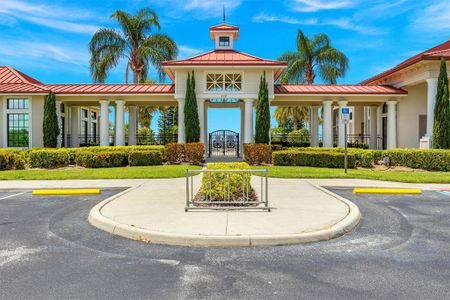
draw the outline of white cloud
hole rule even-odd
[[[328,19],[321,19],[311,18],[302,20],[300,19],[287,16],[274,15],[270,15],[263,13],[261,13],[252,18],[252,21],[257,23],[270,22],[279,22],[297,25],[325,26],[332,26],[347,30],[369,35],[377,35],[385,33],[380,29],[374,28],[369,26],[361,25],[356,22],[353,22],[350,18]]]
[[[172,16],[177,18],[186,17],[186,12],[190,12],[189,18],[204,19],[216,18],[221,17],[223,12],[223,8],[225,7],[227,18],[230,12],[234,10],[242,4],[243,0],[235,0],[231,1],[227,0],[173,0],[169,6],[167,4],[165,1],[155,0],[149,0],[154,4],[160,6],[164,9],[168,9],[168,15]]]
[[[295,18],[287,16],[271,15],[266,14],[264,13],[260,13],[252,18],[252,21],[256,23],[273,22],[278,22],[290,24],[303,25],[314,25],[318,23],[317,19],[313,18],[302,20]]]
[[[68,32],[93,34],[100,27],[78,21],[81,19],[88,19],[90,20],[95,18],[91,12],[75,8],[67,7],[64,8],[55,6],[50,6],[39,4],[32,4],[24,1],[16,0],[3,0],[0,6],[0,13],[1,19],[6,19],[10,21],[6,22],[2,22],[2,24],[11,26],[14,20],[23,20],[35,24]]]
[[[44,42],[17,40],[12,43],[8,43],[8,47],[0,47],[0,53],[4,58],[7,57],[14,58],[15,60],[24,58],[29,59],[36,59],[57,62],[61,62],[86,69],[89,59],[89,54],[86,50],[76,49],[70,46],[56,46],[52,44]],[[0,43],[4,41],[0,41]]]
[[[412,24],[415,29],[431,31],[437,31],[446,30],[450,29],[450,2],[440,1],[429,3],[425,9],[421,9],[413,16],[412,20]]]
[[[323,10],[331,10],[349,8],[355,5],[357,1],[351,0],[294,0],[295,4],[290,2],[291,7],[292,6],[293,10],[300,12],[315,12]]]
[[[178,48],[179,50],[178,59],[188,58],[201,53],[204,52],[202,49],[194,48],[184,45],[179,45]]]

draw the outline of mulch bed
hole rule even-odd
[[[206,195],[200,192],[195,195],[193,202],[194,206],[203,207],[253,207],[259,204],[251,202],[257,202],[258,198],[254,189],[252,187],[248,194],[248,198],[240,192],[230,196],[232,200],[228,201],[224,199],[215,198],[209,199],[209,194],[207,200]],[[248,203],[220,203],[225,201],[230,202],[250,202]],[[213,203],[203,203],[203,201],[210,201]]]

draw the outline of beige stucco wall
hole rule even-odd
[[[0,95],[0,147],[1,149],[4,145],[4,137],[5,139],[4,132],[4,123],[3,118],[7,117],[4,115],[3,106],[5,105],[4,102],[5,100]]]
[[[408,91],[408,97],[402,98],[398,105],[398,126],[397,131],[398,147],[403,148],[418,148],[420,136],[419,135],[419,115],[427,115],[427,86],[425,82],[420,84],[403,88]]]
[[[31,99],[32,114],[31,118],[32,130],[32,147],[43,147],[43,126],[44,104],[44,96],[32,96]]]
[[[196,91],[197,98],[203,98],[207,99],[220,97],[221,95],[226,94],[228,98],[236,98],[241,99],[252,98],[256,99],[258,95],[260,78],[265,70],[266,72],[266,79],[268,83],[269,91],[269,97],[273,99],[273,73],[271,69],[266,70],[259,68],[245,68],[241,69],[233,68],[208,69],[208,70],[200,68],[194,69],[180,69],[175,72],[175,85],[176,89],[175,93],[175,97],[185,98],[187,74],[193,70],[195,71]],[[238,92],[233,92],[229,91],[225,92],[210,92],[206,90],[206,73],[240,73],[243,75],[242,82],[242,90]]]

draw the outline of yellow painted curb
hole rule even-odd
[[[422,190],[421,189],[411,188],[354,188],[353,191],[354,194],[422,194]]]
[[[94,195],[101,194],[101,190],[99,189],[45,189],[41,190],[33,190],[31,195],[38,196],[61,195]]]

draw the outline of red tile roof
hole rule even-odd
[[[48,89],[40,82],[33,78],[13,68],[6,66],[0,66],[0,93],[47,93]]]
[[[377,80],[381,79],[398,71],[424,60],[440,60],[443,56],[446,60],[450,60],[450,40],[449,40],[437,46],[420,53],[406,60],[394,67],[390,69],[368,79],[362,82],[361,84],[370,84]]]
[[[175,89],[173,84],[54,84],[50,85],[45,86],[52,91],[57,94],[174,94]]]
[[[278,84],[274,86],[274,93],[279,95],[300,94],[309,94],[326,95],[343,94],[386,95],[398,95],[407,94],[406,90],[399,89],[389,86],[375,85],[371,86],[359,85],[315,85],[293,84],[288,84],[282,85]]]
[[[226,66],[230,65],[237,66],[277,66],[284,67],[288,64],[285,62],[274,60],[268,60],[264,59],[248,54],[234,50],[211,50],[213,51],[206,52],[190,58],[184,59],[179,60],[167,61],[162,64],[164,67],[173,66],[192,66],[215,65]]]
[[[235,31],[239,30],[239,28],[235,26],[229,25],[225,23],[210,27],[210,31]]]

